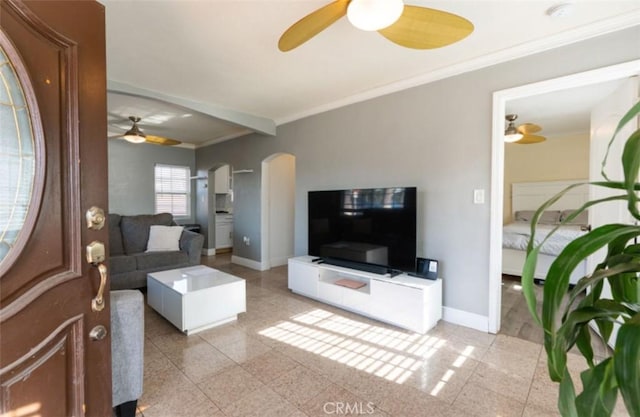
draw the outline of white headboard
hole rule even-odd
[[[589,181],[588,180],[573,180],[553,181],[512,183],[512,213],[515,219],[515,212],[522,210],[536,210],[546,201],[570,185]],[[588,200],[589,194],[589,190],[588,186],[582,186],[572,189],[567,193],[558,201],[548,208],[551,210],[559,210],[576,209],[583,205]]]

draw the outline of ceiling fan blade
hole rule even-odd
[[[325,29],[339,19],[346,15],[349,0],[336,0],[331,3],[315,11],[304,17],[287,29],[280,38],[278,44],[278,48],[284,52],[294,49],[310,39]]]
[[[183,142],[177,140],[158,136],[150,135],[146,134],[146,142],[159,145],[170,146],[174,146],[182,143]]]
[[[538,125],[533,123],[526,123],[519,125],[517,128],[518,132],[522,133],[523,135],[532,134],[536,133],[541,131],[542,129],[543,128]]]
[[[377,31],[389,40],[399,45],[415,49],[430,49],[442,47],[458,41],[469,35],[474,29],[474,25],[466,19],[451,13],[423,7],[406,5],[401,16],[393,25]]]
[[[547,138],[542,136],[529,134],[524,134],[523,138],[518,141],[514,142],[514,143],[519,144],[532,144],[544,142]]]

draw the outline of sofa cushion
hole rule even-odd
[[[170,226],[173,221],[172,215],[168,213],[160,213],[162,214],[148,215],[122,216],[121,223],[120,221],[125,253],[130,255],[140,253],[146,250],[151,225],[159,225]]]
[[[135,271],[137,268],[137,264],[135,258],[131,256],[121,255],[116,255],[109,258],[109,267],[111,275],[127,272]]]
[[[110,244],[110,254],[111,256],[124,254],[124,250],[120,225],[121,221],[121,215],[113,213],[109,213],[108,216],[109,238]]]
[[[135,258],[138,270],[146,270],[153,269],[157,270],[167,266],[167,269],[172,269],[187,265],[188,265],[189,261],[188,255],[184,252],[180,251],[174,251],[170,252],[150,252],[137,254],[133,256]]]
[[[147,252],[172,251],[176,251],[180,250],[179,242],[183,231],[183,226],[170,226],[152,225],[150,228],[149,239],[147,245]]]

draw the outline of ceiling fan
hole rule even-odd
[[[534,134],[541,131],[542,129],[539,125],[532,123],[525,123],[515,127],[515,120],[519,117],[515,114],[507,114],[505,117],[508,124],[504,134],[504,138],[505,142],[521,144],[532,144],[546,141],[546,137]]]
[[[159,145],[169,146],[173,146],[183,143],[177,140],[159,136],[145,134],[138,126],[138,124],[141,120],[141,118],[136,116],[129,116],[129,120],[133,123],[131,128],[122,135],[118,135],[114,137],[121,137],[128,141],[132,143],[149,143]]]
[[[370,31],[376,31],[389,40],[399,45],[415,49],[430,49],[442,47],[458,41],[466,37],[473,31],[474,27],[472,23],[466,19],[451,13],[429,8],[402,4],[404,0],[335,0],[330,3],[304,17],[289,27],[279,39],[278,48],[284,52],[294,49],[310,39],[328,27],[339,19],[346,15],[351,23],[359,29]]]

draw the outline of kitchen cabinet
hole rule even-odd
[[[233,246],[233,215],[216,215],[216,230],[215,245],[216,249],[229,248]]]
[[[231,183],[230,166],[226,165],[215,170],[214,177],[215,175],[215,194],[228,194],[231,189]]]

